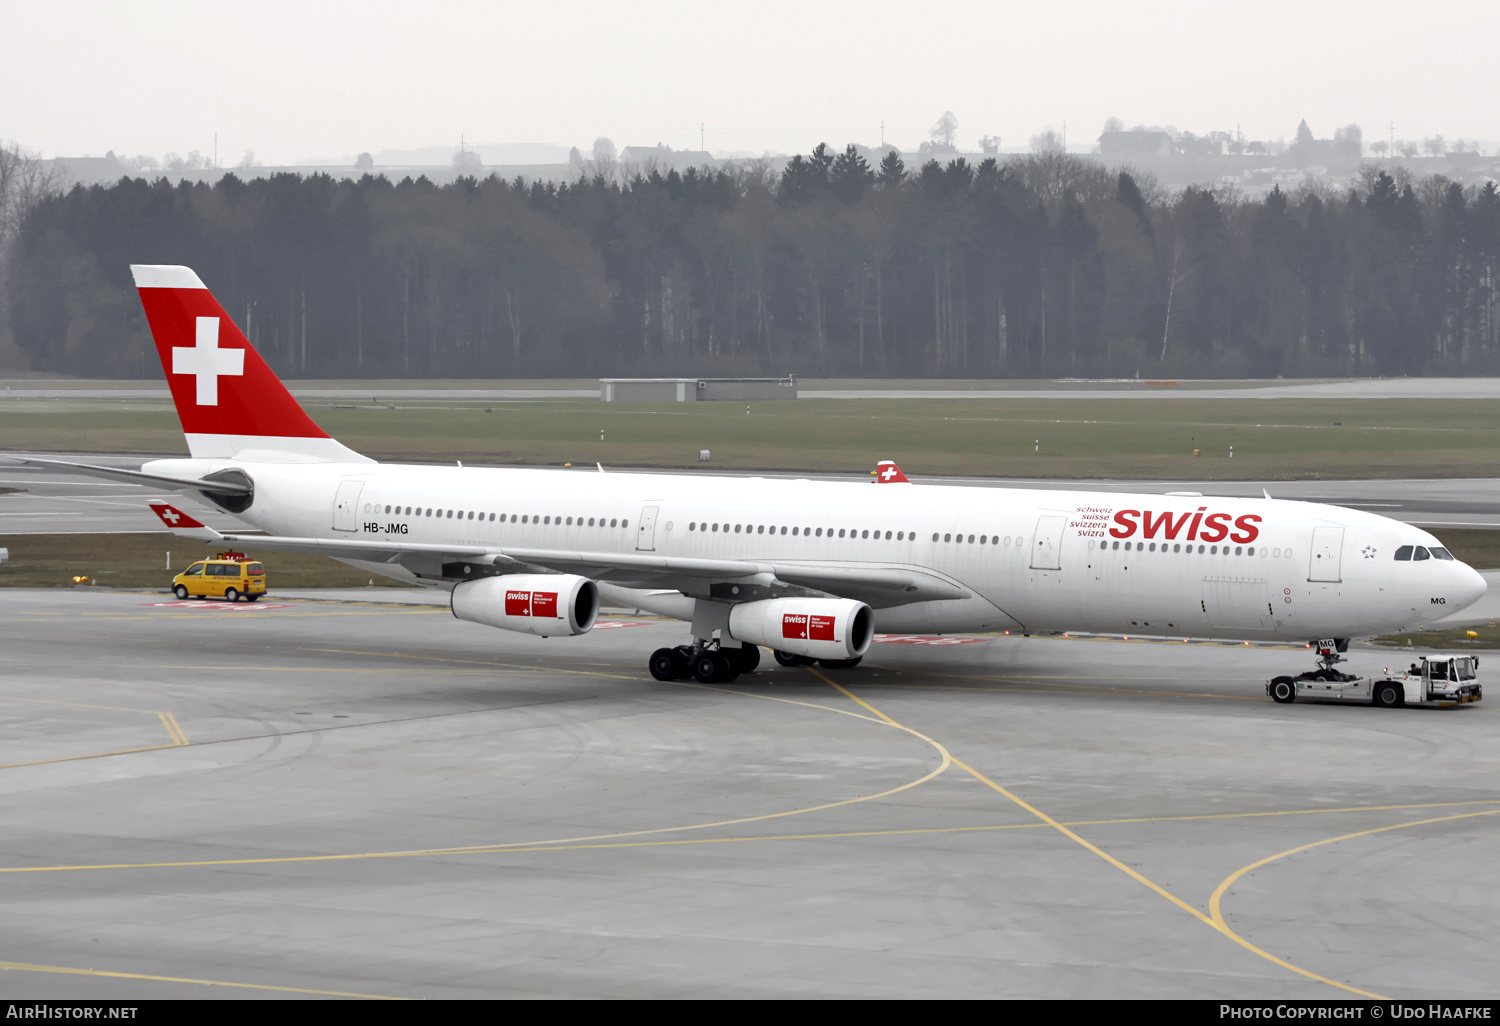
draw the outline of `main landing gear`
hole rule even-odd
[[[658,649],[649,657],[648,666],[653,677],[661,682],[693,678],[703,684],[732,682],[741,674],[753,672],[759,665],[761,658],[760,647],[747,644],[738,648],[726,648],[712,642]],[[861,663],[862,657],[843,659],[816,659],[775,650],[774,657],[778,664],[787,668],[817,664],[826,669],[834,670],[851,668]]]
[[[754,671],[760,663],[761,654],[758,646],[748,645],[737,648],[725,648],[707,645],[690,645],[655,650],[649,659],[648,666],[653,677],[661,682],[691,678],[705,684],[731,682],[741,674]]]
[[[1357,676],[1344,673],[1335,669],[1336,664],[1345,658],[1339,652],[1347,649],[1347,639],[1336,642],[1320,642],[1317,647],[1319,667],[1314,670],[1301,672],[1295,676],[1277,676],[1268,684],[1268,691],[1273,701],[1284,704],[1294,702],[1297,696],[1297,681],[1313,681],[1327,683],[1346,683],[1360,680]]]

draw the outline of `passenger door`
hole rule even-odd
[[[1064,516],[1043,515],[1039,518],[1035,533],[1030,566],[1032,569],[1059,570],[1062,538],[1068,517]]]
[[[1324,582],[1337,583],[1341,581],[1341,558],[1344,535],[1344,527],[1316,527],[1313,529],[1308,580],[1314,582]]]
[[[654,534],[659,506],[647,506],[643,508],[638,522],[637,551],[654,551]]]
[[[359,530],[358,504],[364,481],[359,479],[346,479],[340,482],[336,495],[333,509],[332,526],[334,530],[350,532],[355,532]]]

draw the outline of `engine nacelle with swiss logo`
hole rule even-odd
[[[863,656],[872,642],[874,620],[872,610],[864,603],[850,599],[785,598],[748,602],[732,606],[729,615],[729,632],[734,639],[811,658],[830,659],[845,659]]]
[[[457,584],[451,594],[450,605],[455,618],[508,630],[546,637],[581,635],[593,627],[599,611],[599,593],[594,581],[575,575],[517,575],[489,577]]]

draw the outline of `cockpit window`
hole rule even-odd
[[[1411,561],[1413,550],[1413,546],[1407,545],[1398,547],[1393,558],[1397,561]]]
[[[1453,556],[1446,548],[1436,547],[1431,547],[1430,552],[1433,557],[1444,560],[1454,560]]]
[[[1414,561],[1421,561],[1431,559],[1429,551],[1424,547],[1418,545],[1415,549],[1413,557]]]

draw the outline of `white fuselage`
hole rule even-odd
[[[1027,633],[1068,631],[1253,640],[1343,638],[1414,628],[1468,606],[1486,591],[1483,577],[1457,560],[1394,561],[1398,546],[1441,546],[1426,532],[1380,516],[1333,506],[1277,500],[919,485],[879,485],[801,480],[371,464],[271,463],[195,459],[153,462],[145,471],[195,476],[232,466],[254,480],[255,501],[240,517],[273,534],[302,537],[562,550],[922,570],[959,586],[971,596],[875,609],[876,629],[884,632],[1005,630]],[[397,568],[361,563],[394,577],[414,579]]]

